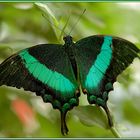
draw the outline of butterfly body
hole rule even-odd
[[[116,80],[117,76],[130,65],[135,57],[139,57],[138,54],[140,51],[135,45],[128,41],[121,38],[111,36],[103,35],[94,35],[82,39],[74,43],[72,37],[68,36],[64,37],[65,45],[57,44],[42,44],[38,45],[22,50],[16,54],[10,57],[0,64],[0,85],[6,85],[15,87],[19,88],[23,87],[25,91],[26,90],[30,91],[35,92],[37,96],[41,96],[44,102],[50,102],[55,109],[59,109],[61,114],[61,130],[62,134],[67,134],[68,130],[65,119],[67,112],[75,106],[79,105],[80,86],[83,92],[83,93],[87,95],[88,102],[91,104],[95,104],[102,107],[106,112],[108,117],[109,125],[112,126],[113,124],[107,105],[108,95],[109,91],[113,90],[113,84]]]

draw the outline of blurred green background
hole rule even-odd
[[[84,37],[96,34],[108,34],[118,36],[126,39],[136,44],[140,49],[140,3],[129,2],[125,3],[110,3],[97,2],[59,3],[54,2],[52,3],[11,3],[0,3],[0,62],[19,50],[41,43],[63,43],[62,36],[64,35],[62,31],[57,28],[64,29],[68,34],[74,25],[71,35],[73,36],[74,42]],[[59,111],[53,110],[51,105],[47,103],[44,103],[40,97],[36,97],[35,94],[14,88],[3,86],[0,89],[0,137],[51,137],[55,138],[59,137],[63,137],[60,132],[60,116]],[[132,65],[121,74],[118,78],[118,82],[114,82],[114,91],[110,92],[108,104],[115,123],[115,129],[124,137],[140,137],[140,63],[139,59],[135,59]],[[101,110],[94,107],[88,107],[86,96],[82,96],[80,99],[80,106],[75,108],[67,114],[67,124],[69,128],[69,135],[64,137],[115,137],[112,132],[108,127],[105,114]],[[82,13],[85,8],[86,11],[75,26],[76,21]],[[70,18],[68,22],[69,15]]]

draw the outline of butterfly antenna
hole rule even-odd
[[[69,22],[70,18],[71,15],[70,14],[63,28],[62,27],[62,31],[60,35],[60,39],[63,35],[63,31],[65,33],[65,37],[67,35],[64,31],[66,28]]]
[[[79,17],[75,23],[72,27],[69,33],[69,35],[70,35],[72,31],[81,18],[86,11],[86,9],[84,9],[82,13]]]
[[[58,29],[65,34],[66,34],[65,31],[60,28],[50,21],[48,17],[44,14],[41,15],[48,21],[50,25],[52,25]]]

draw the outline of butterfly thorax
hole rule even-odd
[[[72,37],[68,35],[69,36],[65,36],[63,39],[65,42],[64,47],[65,51],[67,54],[71,63],[74,73],[74,74],[77,80],[77,74],[78,76],[77,71],[77,66],[75,56],[73,46],[74,48],[75,44],[73,41]]]
[[[75,57],[73,49],[74,45],[74,43],[71,36],[67,36],[63,38],[65,42],[64,47],[65,51],[68,55],[69,59],[74,59],[74,55]]]

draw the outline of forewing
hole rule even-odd
[[[90,70],[92,66],[96,60],[97,56],[100,52],[101,46],[103,42],[103,40],[98,38],[98,36],[93,36],[89,37],[82,39],[77,42],[76,41],[75,48],[75,53],[78,66],[80,78],[81,83],[83,88],[87,88],[86,87],[85,81]]]
[[[95,97],[100,97],[104,91],[108,91],[112,90],[112,86],[113,82],[115,82],[118,75],[130,65],[135,57],[138,57],[138,54],[140,51],[135,45],[128,41],[117,37],[99,35],[95,35],[95,36],[88,37],[76,42],[75,47],[76,56],[78,64],[80,77],[81,84],[83,89],[86,89],[89,94],[92,94],[97,96]]]
[[[117,37],[113,37],[112,43],[113,55],[112,60],[110,66],[108,70],[108,75],[109,77],[109,72],[114,78],[115,81],[116,79],[116,77],[131,64],[136,57],[139,58],[140,49],[137,48],[134,44],[127,40]]]
[[[73,73],[72,68],[67,55],[64,50],[62,46],[63,45],[51,44],[41,44],[43,45],[38,45],[21,51],[5,60],[4,62],[0,64],[0,85],[6,85],[15,87],[19,88],[23,87],[26,90],[36,92],[36,94],[42,96],[44,99],[46,94],[53,96],[54,99],[58,99],[63,101],[64,102],[68,100],[73,97],[74,97],[75,91],[77,89],[77,85],[76,80]]]

